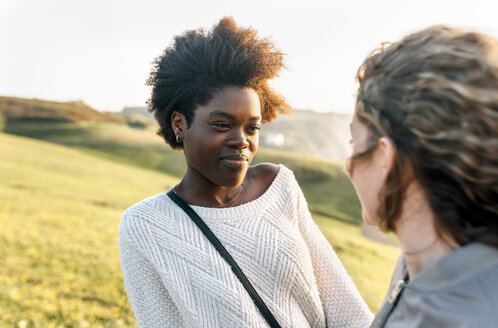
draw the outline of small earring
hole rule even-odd
[[[180,139],[180,135],[176,135],[176,142],[179,144],[183,143],[182,142],[181,137]]]

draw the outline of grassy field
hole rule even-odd
[[[4,132],[44,140],[78,149],[106,158],[161,172],[166,172],[180,178],[184,174],[185,163],[183,155],[179,152],[172,151],[152,130],[135,130],[123,124],[106,124],[91,122],[83,122],[79,123],[8,123]]]
[[[13,134],[44,140],[78,149],[105,158],[161,172],[166,172],[171,175],[179,178],[183,176],[185,165],[185,161],[182,153],[173,151],[154,133],[154,129],[146,130],[134,130],[123,124],[110,124],[83,122],[81,123],[16,123],[7,125],[6,132]],[[305,193],[310,200],[310,207],[313,213],[328,216],[340,220],[357,224],[361,224],[361,214],[359,204],[349,181],[342,171],[342,165],[329,161],[312,158],[292,153],[260,148],[253,163],[265,162],[282,163],[294,171],[296,177]]]
[[[122,282],[117,245],[117,231],[121,213],[125,208],[147,196],[161,192],[178,181],[178,170],[171,175],[158,172],[160,168],[151,169],[137,164],[140,158],[124,160],[126,156],[89,147],[93,136],[96,145],[98,132],[86,133],[87,127],[81,129],[79,137],[67,135],[66,146],[0,133],[0,227],[0,327],[135,327],[135,322],[127,301]],[[304,183],[303,189],[314,212],[314,218],[335,249],[373,312],[377,309],[384,295],[399,249],[371,242],[362,237],[357,220],[358,209],[355,201],[346,202],[351,197],[351,189],[346,188],[347,179],[341,174],[341,167],[328,162],[317,162],[287,155],[262,151],[260,160],[287,161],[286,165],[294,169]],[[117,125],[113,137],[109,136],[108,149],[119,140],[124,144],[135,142],[144,146],[147,135],[123,135]],[[160,151],[167,166],[180,167],[174,156],[182,154]],[[331,187],[330,180],[338,183],[334,191],[324,189]],[[105,128],[107,134],[112,129]],[[327,198],[330,204],[325,206]]]

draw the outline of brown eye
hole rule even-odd
[[[247,133],[254,135],[260,130],[260,129],[259,125],[252,125],[247,128]]]
[[[215,126],[216,128],[223,129],[229,129],[230,127],[230,125],[226,122],[216,122],[211,125]]]

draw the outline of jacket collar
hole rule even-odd
[[[427,292],[440,290],[459,283],[464,280],[479,274],[479,272],[489,266],[498,265],[498,249],[479,243],[471,243],[453,251],[425,268],[412,277],[406,287],[410,289],[419,289]],[[406,276],[406,265],[403,258],[403,276]]]

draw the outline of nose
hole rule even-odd
[[[242,130],[238,130],[238,129],[233,131],[233,132],[229,137],[227,144],[230,147],[241,149],[249,147],[249,143],[248,138],[244,131]]]

